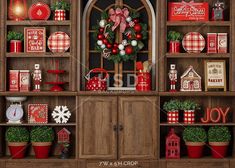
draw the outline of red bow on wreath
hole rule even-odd
[[[120,31],[122,34],[125,30],[127,25],[126,20],[126,19],[129,15],[129,12],[127,8],[122,9],[118,8],[115,11],[112,7],[109,11],[109,15],[110,19],[114,22],[114,25],[112,27],[112,31],[114,31],[120,24]]]

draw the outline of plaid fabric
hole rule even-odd
[[[189,53],[200,53],[205,47],[205,40],[204,38],[200,33],[196,32],[191,32],[187,34],[186,34],[183,39],[182,44],[185,51]]]
[[[54,19],[55,20],[59,21],[66,20],[66,11],[64,10],[55,10],[55,14]]]
[[[178,123],[179,119],[179,112],[177,111],[171,111],[167,112],[167,119],[168,123]]]
[[[184,123],[189,124],[190,124],[194,123],[195,119],[195,112],[193,111],[184,111]]]
[[[59,53],[66,52],[70,47],[70,38],[66,33],[62,32],[56,32],[52,34],[48,39],[48,48],[54,53]]]

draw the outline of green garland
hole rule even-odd
[[[143,42],[140,40],[144,40],[147,39],[147,29],[148,29],[147,25],[143,23],[139,23],[139,18],[140,14],[135,11],[133,11],[127,10],[129,11],[129,15],[126,19],[126,28],[124,32],[123,33],[123,39],[122,43],[119,44],[115,43],[116,31],[120,26],[118,26],[113,32],[112,29],[114,22],[110,19],[109,14],[109,13],[110,12],[106,11],[101,14],[101,19],[102,20],[98,21],[97,25],[93,27],[93,30],[95,30],[93,37],[96,41],[97,42],[95,48],[98,51],[102,53],[105,51],[108,52],[108,56],[104,58],[106,58],[116,63],[124,61],[133,60],[137,59],[136,58],[137,52],[141,50],[144,46]],[[121,46],[119,49],[120,44],[124,46],[124,48]],[[115,11],[117,8],[113,10]],[[101,37],[103,38],[98,38]]]

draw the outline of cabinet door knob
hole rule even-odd
[[[124,128],[123,125],[119,125],[119,131],[123,131]]]
[[[114,131],[116,132],[118,130],[117,125],[114,125],[113,128]]]

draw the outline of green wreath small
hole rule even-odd
[[[120,9],[122,8],[112,8],[107,12],[103,12],[101,18],[101,19],[98,23],[98,25],[94,27],[95,32],[94,34],[94,38],[96,41],[96,50],[100,51],[103,57],[116,63],[124,61],[132,60],[136,59],[137,52],[141,50],[144,46],[142,40],[147,39],[147,25],[143,23],[140,23],[139,18],[139,13],[135,12],[136,11],[131,12],[126,8]],[[119,44],[115,42],[116,35],[115,30],[119,28],[123,40]]]

